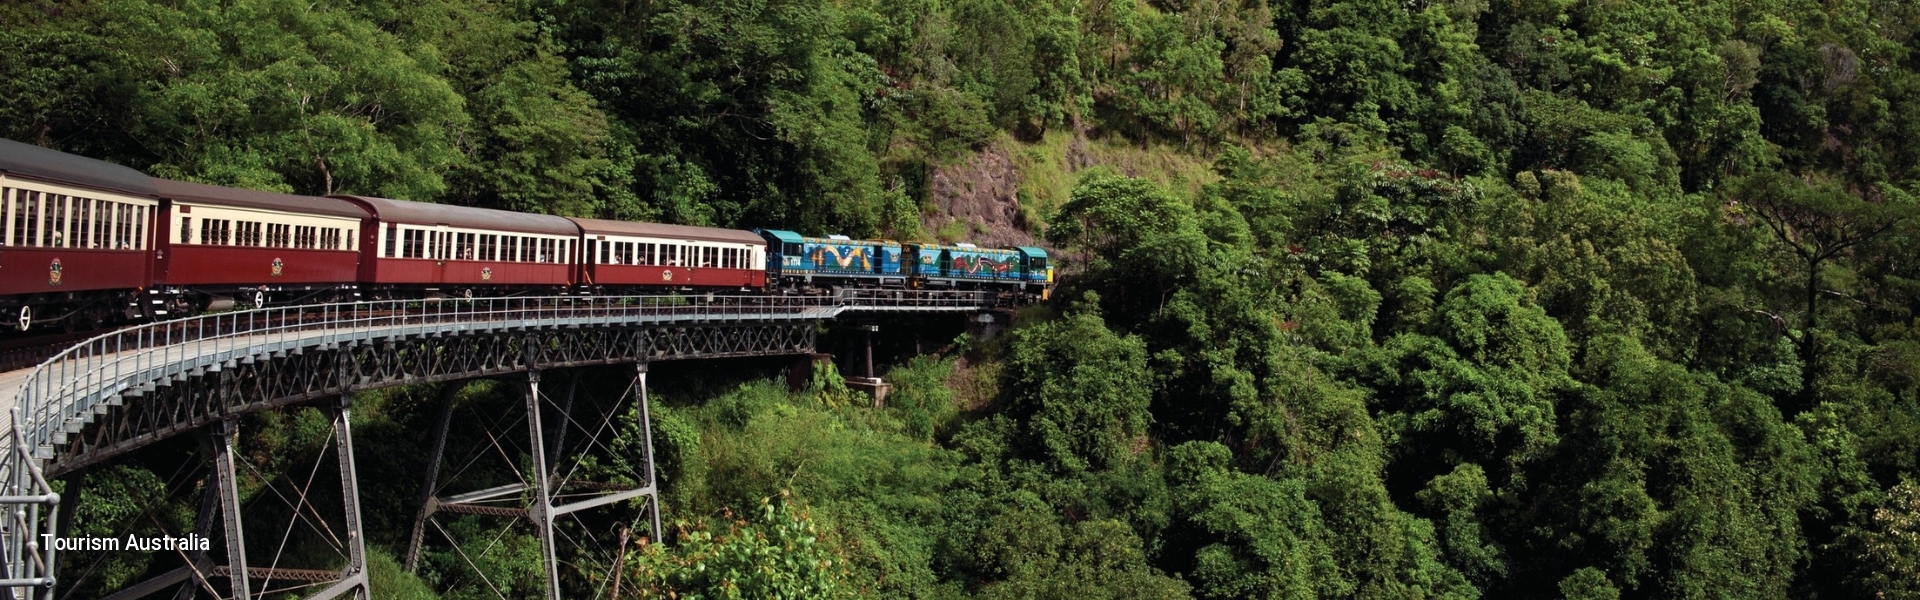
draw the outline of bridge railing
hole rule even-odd
[[[51,584],[51,552],[44,558],[35,552],[34,523],[51,529],[52,507],[43,516],[38,507],[58,501],[40,473],[41,462],[51,458],[56,439],[122,394],[200,369],[215,368],[227,361],[254,358],[257,354],[361,340],[518,328],[599,327],[641,323],[682,322],[696,323],[826,319],[841,310],[923,311],[979,310],[993,306],[1000,298],[990,292],[903,290],[842,290],[830,296],[720,295],[562,296],[376,301],[268,308],[211,314],[137,326],[95,336],[43,361],[26,378],[10,408],[11,423],[0,429],[0,506],[27,507],[0,516],[0,590]]]

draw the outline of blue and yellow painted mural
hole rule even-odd
[[[776,230],[761,230],[761,235],[769,240],[770,259],[776,256],[778,261],[775,265],[781,274],[788,276],[802,276],[881,277],[902,278],[906,275],[902,263],[902,248],[899,243],[889,241],[855,240],[839,236],[824,238],[804,237],[792,232]]]
[[[1035,247],[983,248],[968,244],[941,245],[853,239],[842,236],[822,238],[806,237],[790,231],[759,230],[769,244],[769,272],[773,278],[832,284],[852,280],[877,279],[882,285],[984,287],[973,282],[986,282],[1045,295],[1054,280],[1046,251]]]

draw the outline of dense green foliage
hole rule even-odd
[[[1068,276],[1055,304],[1022,315],[1013,332],[895,368],[891,406],[872,410],[828,373],[795,394],[764,382],[668,398],[654,416],[678,539],[648,547],[627,581],[688,596],[1219,598],[1920,598],[1920,77],[1920,9],[1907,2],[1208,0],[481,1],[97,0],[0,5],[0,134],[182,178],[308,193],[351,192],[579,215],[919,238],[935,173],[986,148],[1060,149],[1075,179],[1036,222]],[[132,467],[89,472],[78,531],[122,531],[130,518],[179,531],[193,511],[156,495],[154,474]],[[1185,187],[1087,158],[1087,141],[1197,156],[1215,172]],[[405,456],[424,410],[405,394],[361,415],[371,446]],[[266,421],[251,460],[268,480],[285,470],[274,457],[315,446],[311,416]],[[516,595],[529,589],[532,539],[514,533],[474,555]],[[428,555],[425,580],[446,597],[491,597],[448,550]],[[413,490],[401,483],[369,505],[376,543],[395,549]],[[82,585],[123,584],[147,567],[128,559],[99,566]],[[463,540],[492,531],[455,521]]]

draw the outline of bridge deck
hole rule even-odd
[[[501,298],[436,301],[388,301],[261,309],[184,318],[106,333],[76,345],[35,368],[0,373],[0,496],[8,506],[44,502],[47,486],[36,483],[40,471],[71,435],[80,432],[102,415],[126,416],[125,397],[164,397],[179,386],[206,383],[208,374],[230,369],[245,371],[299,360],[331,357],[348,348],[381,348],[370,356],[404,358],[435,355],[392,351],[395,344],[415,348],[455,341],[487,341],[495,347],[510,347],[530,368],[538,351],[540,364],[589,364],[576,355],[556,360],[539,340],[568,339],[573,346],[608,350],[624,358],[647,360],[744,352],[731,339],[702,347],[699,335],[746,335],[753,344],[779,348],[782,333],[732,333],[765,328],[804,331],[810,347],[812,329],[805,324],[833,319],[844,313],[960,313],[990,310],[997,301],[991,293],[911,290],[853,290],[827,297],[741,296],[668,296]],[[9,522],[0,527],[0,590],[49,583],[16,552],[41,523]],[[391,385],[414,376],[401,364]],[[527,332],[529,344],[508,341],[515,332]],[[129,438],[123,445],[132,449],[140,439]],[[7,418],[18,410],[18,424]]]
[[[644,311],[567,311],[574,316],[541,319],[507,318],[505,314],[480,312],[429,318],[383,316],[331,322],[327,325],[232,334],[187,342],[85,356],[68,355],[39,367],[58,388],[37,383],[34,396],[70,399],[58,404],[62,414],[28,418],[44,428],[59,422],[58,429],[30,431],[28,436],[57,443],[94,420],[95,416],[119,404],[124,394],[136,394],[188,373],[218,370],[237,361],[266,359],[279,354],[341,344],[354,345],[385,339],[632,325],[759,323],[825,320],[835,317],[846,308],[815,306],[716,314],[701,307],[673,307]],[[28,375],[21,373],[0,409],[11,410]]]
[[[0,374],[0,416],[20,408],[21,429],[30,445],[43,452],[131,395],[137,396],[174,381],[233,366],[239,361],[269,359],[314,348],[331,349],[384,340],[594,327],[789,323],[832,319],[844,312],[974,312],[992,306],[990,297],[964,292],[892,291],[827,297],[595,297],[478,299],[467,301],[396,301],[267,309],[202,316],[141,326],[99,336],[64,352],[37,368]]]

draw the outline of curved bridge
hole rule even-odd
[[[346,303],[240,311],[144,325],[97,336],[50,359],[11,384],[0,382],[0,408],[12,416],[0,436],[0,565],[0,597],[52,597],[56,552],[40,538],[58,531],[60,497],[46,481],[179,434],[212,429],[228,436],[234,416],[301,404],[326,406],[355,390],[529,372],[535,447],[539,445],[538,372],[543,369],[638,362],[642,388],[646,362],[658,360],[812,353],[819,323],[849,312],[968,313],[991,310],[996,298],[983,292],[845,291],[835,296],[662,296],[498,298]],[[351,476],[344,403],[334,407],[343,480]],[[336,577],[365,595],[364,573],[345,572]],[[229,479],[232,463],[221,443],[215,461],[226,460]],[[236,510],[228,506],[228,528],[238,530]],[[651,483],[622,498],[653,492]],[[361,562],[357,546],[349,572]]]

